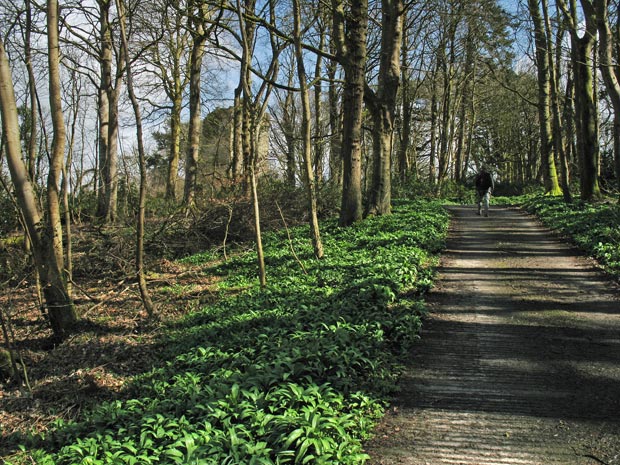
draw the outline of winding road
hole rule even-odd
[[[489,218],[477,217],[473,207],[450,207],[453,218],[448,246],[443,256],[435,288],[428,296],[429,314],[425,321],[421,339],[414,349],[402,378],[399,392],[383,422],[377,428],[375,437],[367,446],[371,465],[403,464],[516,465],[522,464],[559,465],[620,464],[620,304],[618,287],[598,270],[593,262],[582,256],[519,209],[493,207]]]

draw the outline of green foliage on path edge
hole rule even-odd
[[[439,203],[396,201],[393,215],[370,218],[349,228],[339,228],[332,220],[321,225],[326,257],[320,261],[313,259],[308,227],[294,228],[290,245],[285,230],[264,238],[269,285],[266,289],[257,288],[255,253],[246,253],[205,272],[222,276],[221,300],[199,310],[174,327],[161,345],[163,365],[135,380],[130,387],[131,399],[109,402],[89,413],[78,424],[59,421],[48,433],[21,439],[21,451],[8,464],[36,463],[40,465],[157,464],[360,464],[368,458],[361,447],[381,413],[399,375],[402,358],[418,335],[423,308],[419,298],[431,285],[436,257],[443,248],[449,217]],[[209,259],[208,254],[187,259],[196,262]],[[305,271],[291,252],[292,245]]]
[[[547,227],[558,231],[572,240],[584,252],[598,260],[605,270],[616,278],[620,278],[620,206],[616,201],[592,203],[576,202],[569,204],[565,203],[561,197],[557,197],[537,195],[522,199],[522,206],[531,213],[536,214]]]

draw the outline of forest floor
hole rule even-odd
[[[477,216],[472,207],[450,207],[453,219],[448,246],[442,259],[435,288],[428,296],[429,309],[420,340],[411,355],[391,410],[377,429],[377,436],[367,447],[371,465],[404,464],[490,464],[529,464],[552,465],[620,464],[620,306],[618,286],[598,270],[596,266],[519,209],[493,207],[489,218]]]
[[[0,379],[0,462],[7,451],[2,446],[9,446],[3,439],[32,431],[45,432],[54,421],[60,418],[64,420],[79,418],[84,410],[105,400],[122,398],[125,381],[150,369],[156,360],[163,328],[205,303],[214,299],[215,279],[202,271],[205,266],[186,265],[162,260],[149,273],[149,289],[156,308],[157,319],[148,319],[144,310],[135,280],[80,277],[80,286],[74,288],[74,296],[80,319],[77,331],[61,344],[57,344],[46,321],[35,303],[37,299],[32,283],[23,282],[0,294],[0,306],[9,317],[12,348],[27,368],[27,386]]]

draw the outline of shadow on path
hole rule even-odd
[[[620,464],[620,310],[618,287],[595,269],[593,263],[556,238],[530,217],[516,209],[493,208],[489,219],[476,216],[473,207],[450,207],[453,217],[451,234],[434,289],[428,299],[431,312],[425,323],[421,339],[401,380],[401,390],[390,412],[376,431],[376,438],[367,445],[372,464],[539,464],[543,465]]]

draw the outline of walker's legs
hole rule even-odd
[[[484,216],[487,217],[488,217],[489,213],[490,193],[488,191],[483,197]]]

